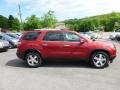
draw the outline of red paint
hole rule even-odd
[[[88,39],[81,35],[76,32],[71,31],[57,30],[45,30],[43,31],[33,31],[25,32],[19,41],[21,43],[18,46],[17,55],[18,53],[20,58],[21,57],[23,59],[26,52],[26,51],[31,49],[34,50],[38,51],[42,56],[44,58],[51,58],[58,59],[56,58],[69,59],[87,59],[87,61],[90,57],[91,53],[95,51],[96,50],[103,50],[109,53],[110,58],[117,56],[116,55],[116,48],[112,46],[114,45],[106,42],[98,41],[93,41],[89,39]],[[73,33],[79,36],[80,37],[80,41],[75,42],[65,41],[44,41],[43,39],[47,32],[68,32]],[[30,32],[41,32],[41,33],[37,39],[32,41],[31,39],[31,41],[27,40],[23,40],[23,37],[28,33]]]

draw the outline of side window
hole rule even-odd
[[[48,41],[63,41],[63,36],[62,32],[56,32],[52,31],[54,32],[47,32],[43,39],[43,40]]]
[[[0,39],[2,39],[2,36],[0,36]]]
[[[73,33],[69,32],[65,32],[64,35],[64,39],[65,41],[78,42],[80,41],[80,37],[77,35]]]
[[[36,40],[40,34],[40,32],[30,32],[26,34],[23,38],[23,40]]]

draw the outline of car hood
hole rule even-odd
[[[1,40],[0,41],[0,42],[7,43],[9,41]]]
[[[103,48],[110,47],[114,47],[114,44],[111,43],[106,41],[92,41],[92,45],[95,47]]]

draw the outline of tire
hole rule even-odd
[[[90,62],[91,63],[93,67],[98,68],[103,68],[107,66],[109,66],[109,61],[110,63],[109,56],[106,52],[100,51],[98,51],[96,52],[91,55]]]
[[[13,45],[11,43],[9,47],[11,50],[13,47]]]
[[[26,54],[25,59],[26,62],[29,67],[36,68],[42,65],[42,57],[36,52],[30,52]]]
[[[115,37],[117,41],[120,41],[120,35],[116,35],[116,37]]]
[[[10,49],[14,48],[14,46],[10,41],[9,43],[9,47]]]

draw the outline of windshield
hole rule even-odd
[[[9,36],[13,38],[17,38],[17,39],[19,38],[15,35],[11,34],[6,34]]]
[[[9,39],[16,39],[5,34],[1,34],[6,38]]]

